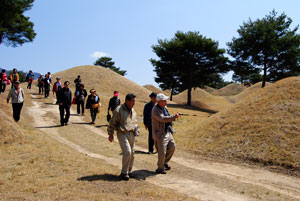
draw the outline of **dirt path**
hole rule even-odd
[[[136,154],[135,159],[135,173],[138,179],[143,179],[153,184],[178,191],[201,200],[240,200],[300,200],[300,179],[279,174],[256,168],[252,168],[224,163],[213,162],[201,160],[196,160],[191,157],[173,156],[171,164],[173,168],[167,175],[156,175],[153,171],[156,166],[157,155],[148,155]],[[28,114],[32,114],[32,121],[34,126],[57,141],[66,145],[76,151],[91,157],[100,159],[111,165],[121,168],[121,162],[120,149],[117,142],[108,145],[107,134],[100,129],[90,125],[84,124],[82,116],[71,116],[69,126],[59,127],[58,105],[46,104],[40,100],[35,98],[33,94],[32,105]],[[142,147],[136,146],[136,150],[143,151],[147,150]],[[100,150],[99,147],[106,147]]]

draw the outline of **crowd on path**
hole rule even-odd
[[[166,107],[167,103],[168,97],[161,93],[159,95],[153,92],[149,95],[150,101],[144,106],[143,115],[143,122],[146,130],[148,130],[148,153],[153,154],[158,153],[158,159],[156,172],[159,174],[166,174],[171,168],[168,163],[172,157],[175,151],[175,142],[173,136],[175,132],[172,126],[172,122],[178,118],[180,114],[171,115]],[[139,132],[137,122],[137,115],[134,109],[136,99],[136,95],[132,94],[127,94],[125,98],[125,102],[121,104],[118,91],[114,91],[113,96],[109,101],[107,120],[109,124],[107,129],[108,139],[111,143],[114,139],[114,133],[116,131],[119,144],[122,151],[122,168],[120,177],[123,181],[135,176],[132,173],[134,161],[134,152],[135,137],[139,136]],[[53,85],[52,89],[53,95],[56,94],[56,103],[59,107],[60,119],[61,126],[67,126],[70,118],[70,109],[72,104],[77,104],[77,115],[85,115],[85,109],[90,109],[91,120],[91,124],[95,124],[96,117],[100,110],[101,105],[100,98],[95,89],[91,89],[89,96],[79,74],[74,81],[76,87],[73,99],[72,96],[72,90],[69,88],[70,82],[66,80],[62,86],[61,77],[56,77],[56,81]],[[0,86],[1,93],[4,93],[6,86],[10,80],[12,86],[7,97],[7,103],[11,100],[13,112],[13,117],[16,122],[20,121],[20,116],[25,97],[23,89],[20,86],[19,76],[15,68],[8,79],[4,69],[0,75],[1,87]],[[45,98],[49,98],[50,88],[52,81],[51,73],[49,72],[43,76],[41,73],[37,81],[40,96],[44,94]],[[26,89],[31,89],[34,77],[34,73],[30,70],[26,77],[28,84]],[[153,152],[155,147],[157,152]]]

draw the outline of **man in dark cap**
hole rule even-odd
[[[152,109],[156,103],[156,98],[157,94],[154,92],[153,92],[149,95],[150,99],[150,103],[149,101],[144,107],[143,116],[143,120],[145,127],[145,129],[149,131],[148,142],[148,152],[149,154],[153,154],[154,153],[153,150],[154,143],[152,135],[152,119],[151,115],[152,113]]]

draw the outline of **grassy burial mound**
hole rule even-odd
[[[16,142],[22,143],[20,142],[22,142],[24,138],[24,134],[23,132],[16,123],[12,120],[11,104],[7,104],[5,103],[7,94],[5,94],[5,98],[1,99],[0,104],[0,117],[1,121],[0,126],[0,145],[6,144],[10,144]]]
[[[207,92],[212,93],[210,94],[216,93],[217,89],[207,86],[206,86],[202,89],[205,90]]]
[[[142,87],[144,87],[149,90],[149,91],[154,92],[158,94],[159,93],[164,93],[165,95],[169,95],[168,94],[161,90],[152,85],[145,85]]]
[[[263,90],[261,86],[262,86],[262,82],[259,82],[247,88],[240,93],[232,97],[232,99],[236,102],[248,97],[249,96],[253,96],[258,93],[259,93],[260,90]],[[266,82],[266,86],[268,86],[272,83]]]
[[[234,83],[232,83],[218,90],[213,91],[212,93],[213,95],[224,96],[232,96],[238,94],[243,91],[243,90],[247,88],[247,87],[244,86],[240,84]]]
[[[237,103],[229,110],[218,113],[203,121],[197,128],[190,131],[191,135],[191,139],[186,147],[193,151],[206,156],[213,157],[246,161],[256,162],[267,165],[273,165],[296,170],[300,172],[300,77],[291,77],[277,82],[258,91],[255,96],[249,96]]]
[[[148,102],[148,97],[151,92],[143,87],[135,83],[107,68],[102,67],[98,66],[86,65],[84,66],[80,66],[71,68],[67,70],[59,72],[54,74],[53,77],[60,76],[62,80],[62,82],[66,80],[70,81],[72,89],[76,88],[75,87],[74,81],[78,74],[81,76],[82,83],[84,84],[86,89],[95,88],[99,95],[107,96],[111,98],[115,90],[119,91],[121,97],[125,97],[129,93],[133,93],[137,95],[137,99],[142,100],[147,100]]]
[[[226,108],[230,107],[232,105],[225,97],[217,96],[211,94],[199,88],[197,88],[192,90],[192,105],[201,109],[208,110],[219,111]],[[188,103],[187,102],[187,90],[186,90],[181,93],[175,96],[174,95],[173,101],[177,103],[184,104]]]

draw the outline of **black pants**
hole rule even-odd
[[[32,83],[30,82],[28,82],[27,89],[31,89],[31,87]]]
[[[50,85],[45,85],[44,89],[45,87],[45,97],[48,97],[50,92]]]
[[[148,127],[149,134],[148,139],[148,150],[149,152],[153,152],[154,141],[152,135],[152,126]]]
[[[17,122],[20,120],[20,116],[22,107],[23,107],[23,103],[12,103],[13,115],[14,120]]]
[[[70,115],[70,106],[68,105],[60,105],[59,107],[60,115],[60,119],[61,125],[65,125],[63,124],[68,123]],[[65,113],[66,111],[66,115]]]
[[[39,85],[39,94],[44,94],[44,86],[43,85]]]
[[[80,108],[81,106],[82,114],[84,114],[84,101],[81,102],[77,101],[77,114],[80,114]]]
[[[93,124],[95,121],[96,117],[98,109],[99,108],[92,108],[91,106],[90,111],[90,112]]]
[[[1,92],[4,93],[6,88],[6,84],[7,86],[6,82],[4,83],[2,83],[2,85],[0,89]]]

